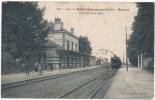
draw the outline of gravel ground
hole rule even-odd
[[[67,98],[72,99],[76,98],[81,99],[85,99],[89,98],[89,97],[98,87],[102,82],[104,78],[104,76],[102,76],[96,79],[97,80],[92,81],[89,83],[83,86],[75,91],[64,97],[65,98],[66,98],[69,99]]]
[[[83,83],[88,80],[93,78],[106,71],[105,70],[104,68],[99,68],[97,69],[92,69],[92,71],[82,72],[84,73],[75,74],[63,77],[58,78],[56,79],[48,80],[40,82],[30,84],[22,86],[12,88],[3,90],[1,92],[2,98],[55,98],[77,86]]]
[[[79,88],[75,91],[73,91],[73,92],[69,94],[64,97],[66,99],[72,99],[76,98],[81,99],[87,99],[95,92],[93,91],[97,91],[95,90],[104,82],[102,81],[106,81],[104,79],[112,74],[108,73],[108,74],[105,75],[105,74],[98,78],[85,85],[80,88]],[[104,98],[102,97],[104,96],[102,92],[104,92],[105,95],[106,91],[106,89],[107,91],[109,87],[111,82],[112,82],[111,77],[101,89],[99,94],[98,92],[96,96],[95,97],[95,98],[100,99]]]
[[[107,82],[101,87],[97,93],[92,99],[103,99],[104,97],[104,96],[109,88],[115,76],[114,76],[110,78],[109,78]]]

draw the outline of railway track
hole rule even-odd
[[[79,74],[84,72],[91,71],[98,69],[99,68],[92,68],[94,69],[90,69],[78,71],[74,72],[66,73],[55,75],[49,76],[38,78],[26,80],[12,83],[4,84],[1,85],[1,89],[4,90],[4,89],[8,89],[16,87],[25,85],[38,82],[44,81],[52,79],[54,79],[67,76],[75,74]],[[102,70],[102,67],[98,67],[101,68]]]
[[[99,91],[99,89],[100,91],[102,87],[106,84],[108,80],[116,74],[117,70],[115,70],[114,73],[113,73],[109,76],[103,80],[102,84],[95,90],[89,98],[90,99],[95,98],[95,96]]]
[[[94,78],[89,80],[78,86],[63,94],[57,97],[58,98],[70,98],[68,99],[79,98],[74,96],[77,96],[77,93],[76,92],[82,91],[82,93],[85,92],[85,89],[89,88],[87,87],[95,83],[100,82],[101,84],[95,89],[93,93],[90,93],[92,94],[88,97],[84,97],[83,100],[84,98],[88,99],[89,98],[90,99],[94,97],[98,92],[101,88],[102,87],[103,87],[108,80],[110,78],[115,75],[115,74],[117,71],[118,70],[114,70],[110,69],[108,70],[104,73],[101,74]],[[83,91],[82,89],[83,87]]]

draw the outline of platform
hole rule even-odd
[[[125,66],[123,66],[123,67],[119,69],[112,83],[105,96],[104,95],[104,99],[150,99],[154,98],[154,75],[153,73],[146,70],[137,68],[130,66],[129,66],[128,71],[127,73]]]

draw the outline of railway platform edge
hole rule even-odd
[[[31,71],[29,76],[25,76],[27,75],[24,73],[15,74],[1,75],[1,85],[6,84],[17,82],[22,81],[24,81],[37,78],[46,77],[55,75],[69,73],[79,71],[90,69],[96,68],[101,66],[87,66],[85,67],[80,67],[72,69],[63,69],[59,70],[58,68],[58,70],[54,70],[49,72],[45,71],[40,75],[39,74],[39,73],[32,71]]]

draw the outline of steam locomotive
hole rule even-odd
[[[115,55],[113,55],[115,56],[111,58],[111,67],[115,69],[121,68],[120,67],[122,63],[120,59],[120,58]]]

